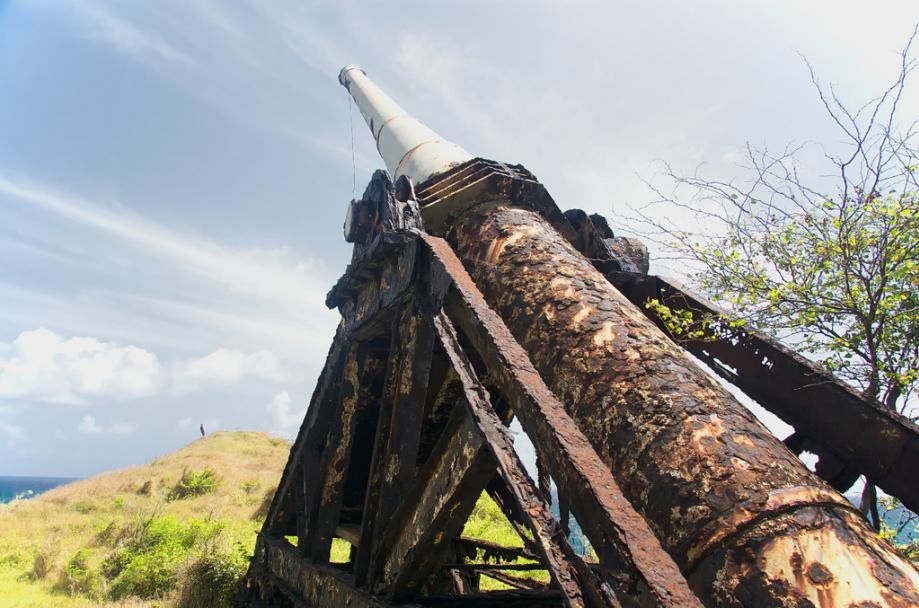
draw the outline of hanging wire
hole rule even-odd
[[[348,101],[349,115],[349,119],[351,142],[352,170],[352,198],[354,198],[356,194],[356,165],[355,158],[354,139],[353,116],[353,112],[352,107],[353,101],[350,95],[346,93]]]

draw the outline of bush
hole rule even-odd
[[[183,573],[180,590],[175,606],[179,608],[213,608],[234,606],[233,601],[241,580],[246,572],[248,564],[248,555],[244,547],[238,543],[230,546],[224,546],[213,542],[210,547],[189,564]]]
[[[61,575],[59,586],[62,590],[72,595],[82,595],[97,600],[102,598],[104,587],[104,580],[100,571],[92,567],[90,560],[90,551],[83,547],[75,553],[68,561]]]
[[[98,546],[110,546],[114,544],[119,528],[115,520],[109,520],[106,522],[99,522],[96,527],[96,533],[93,539],[93,543]]]
[[[216,538],[222,530],[222,524],[206,520],[195,520],[185,523],[172,516],[161,516],[151,515],[132,524],[123,535],[123,545],[109,556],[103,566],[103,572],[112,582],[110,596],[116,600],[131,597],[151,599],[163,596],[175,588],[181,568],[195,548]]]
[[[248,495],[255,493],[259,488],[261,484],[259,479],[253,479],[251,480],[245,480],[241,485],[242,490]]]
[[[20,550],[12,550],[11,552],[7,552],[0,555],[0,569],[6,568],[19,569],[27,563],[27,555],[23,554]]]
[[[120,565],[119,573],[112,583],[110,594],[115,601],[129,597],[137,597],[143,599],[153,599],[166,595],[175,587],[178,575],[178,570],[185,558],[185,553],[172,545],[159,547],[149,553],[133,554]]]
[[[48,539],[45,544],[35,549],[33,556],[33,564],[28,576],[31,580],[43,580],[50,574],[54,567],[60,552],[60,542],[59,537],[56,533]]]
[[[206,494],[211,492],[216,489],[220,481],[215,472],[211,468],[206,468],[199,471],[184,469],[182,476],[170,492],[168,496],[168,500],[178,500]]]

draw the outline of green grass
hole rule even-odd
[[[149,464],[110,473],[57,488],[35,498],[0,505],[0,604],[19,608],[95,606],[151,607],[156,606],[226,606],[226,597],[247,564],[264,517],[265,505],[274,491],[289,452],[289,443],[262,433],[214,433]]]
[[[75,482],[30,499],[0,506],[0,605],[21,608],[71,608],[93,606],[132,608],[174,607],[187,608],[225,606],[246,566],[291,447],[287,442],[261,433],[215,433],[147,464]],[[524,544],[493,500],[482,494],[462,534],[509,546]],[[350,558],[350,544],[336,537],[331,548],[331,562],[346,563]],[[509,588],[504,584],[483,576],[479,582],[483,590]],[[519,574],[545,581],[549,579],[545,570]]]
[[[480,497],[469,519],[464,527],[462,535],[468,537],[476,538],[511,547],[523,547],[523,541],[497,505],[488,495],[483,493]],[[480,579],[479,584],[481,590],[494,590],[513,589],[510,585],[483,575]],[[544,570],[514,572],[515,576],[546,582],[550,581],[548,571]],[[515,563],[533,563],[533,560],[518,558]]]

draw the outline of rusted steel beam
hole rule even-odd
[[[419,598],[413,602],[419,606],[434,608],[559,608],[563,605],[560,594],[556,591],[542,591],[510,590],[506,591],[483,592],[459,596],[447,596]]]
[[[561,592],[567,606],[619,607],[619,603],[612,594],[601,588],[593,573],[573,551],[554,519],[549,508],[514,450],[509,431],[492,409],[489,395],[478,380],[475,371],[463,352],[452,324],[442,313],[433,319],[438,339],[457,373],[463,386],[465,401],[469,413],[485,439],[485,443],[498,466],[499,475],[504,479],[534,536],[535,543],[545,568]]]
[[[442,436],[418,477],[415,484],[388,525],[379,544],[386,552],[380,556],[379,588],[396,598],[413,596],[425,583],[441,562],[445,551],[461,531],[483,489],[494,474],[496,464],[490,453],[483,449],[484,440],[475,424],[462,407],[455,407]]]
[[[365,344],[354,344],[345,360],[340,396],[341,400],[340,407],[328,427],[321,457],[321,478],[318,484],[307,489],[313,500],[308,504],[305,552],[311,559],[321,563],[327,562],[334,532],[339,523],[344,489],[351,457],[354,435],[360,410],[378,406],[380,381],[384,370],[385,359]]]
[[[911,510],[919,513],[919,427],[906,418],[870,399],[865,399],[850,387],[819,367],[762,333],[752,329],[725,327],[726,335],[709,340],[679,340],[680,345],[708,364],[713,370],[793,427],[805,439],[802,448],[816,452],[819,456],[835,458],[847,468],[864,474],[888,493],[897,497]],[[624,295],[660,326],[661,320],[644,305],[648,298],[655,298],[673,308],[693,311],[698,316],[705,314],[729,320],[731,316],[715,305],[670,279],[629,273],[613,272],[605,275]],[[832,421],[832,432],[827,432],[828,421]]]
[[[517,501],[506,480],[501,475],[496,475],[489,484],[486,489],[487,493],[493,499],[523,542],[525,549],[532,553],[537,553],[532,541],[524,532],[526,528],[526,517]]]
[[[472,538],[463,536],[453,540],[454,550],[457,556],[467,559],[476,559],[479,551],[482,551],[485,561],[499,559],[507,561],[513,561],[519,558],[528,559],[536,559],[536,554],[523,547],[512,547],[501,545],[480,539]]]
[[[450,569],[471,571],[494,570],[528,571],[539,570],[547,570],[546,566],[540,563],[518,563],[500,564],[478,563],[446,563],[441,565],[442,568]]]
[[[673,561],[664,551],[646,523],[634,510],[619,488],[611,473],[559,401],[548,388],[502,320],[488,305],[452,249],[440,238],[423,236],[435,259],[453,279],[453,286],[445,302],[445,311],[469,339],[482,357],[524,428],[532,439],[539,456],[550,466],[559,489],[571,496],[575,514],[595,548],[614,551],[623,566],[646,586],[651,601],[660,606],[700,606],[699,602],[689,588]]]
[[[545,583],[530,578],[515,576],[506,573],[499,570],[490,569],[480,571],[480,575],[488,577],[509,585],[517,589],[540,590],[547,590],[548,588]]]
[[[265,520],[264,531],[269,534],[280,536],[297,533],[297,510],[303,506],[297,505],[295,500],[296,492],[300,491],[295,485],[304,483],[305,470],[302,465],[318,467],[318,448],[311,454],[310,446],[316,447],[331,417],[333,409],[329,401],[336,397],[348,341],[342,326],[339,326],[332,343],[326,361],[315,388],[305,417],[293,446]]]
[[[258,542],[265,547],[265,560],[263,568],[271,575],[277,578],[309,606],[327,608],[384,608],[386,604],[366,593],[357,589],[350,576],[331,566],[308,563],[302,559],[297,549],[282,539],[270,539],[261,537]]]
[[[514,445],[507,428],[492,409],[487,392],[479,382],[474,369],[461,349],[453,324],[441,313],[433,320],[438,337],[462,383],[466,406],[484,436],[486,444],[498,465],[498,472],[505,482],[534,537],[536,547],[553,581],[560,589],[568,606],[620,606],[616,598],[599,584],[594,574],[573,550],[552,515],[548,506],[514,450]]]
[[[434,344],[434,333],[426,296],[422,290],[416,290],[416,295],[395,319],[388,364],[386,385],[378,419],[373,451],[372,469],[364,503],[361,535],[355,568],[355,576],[359,585],[365,584],[368,571],[375,571],[371,556],[379,550],[375,540],[410,489],[415,477],[417,459]]]
[[[845,499],[829,489],[759,423],[742,405],[693,363],[537,213],[498,202],[484,203],[465,210],[455,221],[452,234],[457,253],[474,278],[456,282],[465,292],[446,301],[450,315],[495,315],[478,297],[478,289],[501,316],[485,323],[500,339],[463,326],[492,369],[504,367],[509,387],[521,403],[546,402],[554,404],[549,416],[533,416],[527,425],[526,410],[511,399],[516,412],[551,464],[559,486],[566,484],[574,512],[596,549],[597,525],[583,508],[597,491],[596,481],[612,474],[677,563],[684,569],[694,590],[710,605],[781,606],[808,602],[835,607],[866,602],[881,606],[919,605],[919,574],[885,542],[878,540]],[[671,589],[673,576],[659,581],[660,570],[640,566],[637,548],[658,547],[656,540],[619,538],[620,553],[638,562],[638,569],[660,589]],[[555,393],[594,448],[566,445],[557,437],[559,404]],[[603,458],[593,468],[574,471],[581,476],[568,481],[555,452],[576,455],[582,452]],[[621,524],[610,514],[608,527],[625,533],[637,527]],[[814,576],[798,575],[802,568],[812,569]],[[599,507],[614,500],[592,500]],[[658,562],[659,550],[646,557]],[[535,381],[541,396],[532,395]]]

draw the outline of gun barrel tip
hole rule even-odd
[[[338,78],[340,83],[347,88],[348,84],[346,77],[347,72],[354,70],[360,71],[362,73],[366,76],[366,72],[359,66],[351,64],[346,65],[340,70]]]

